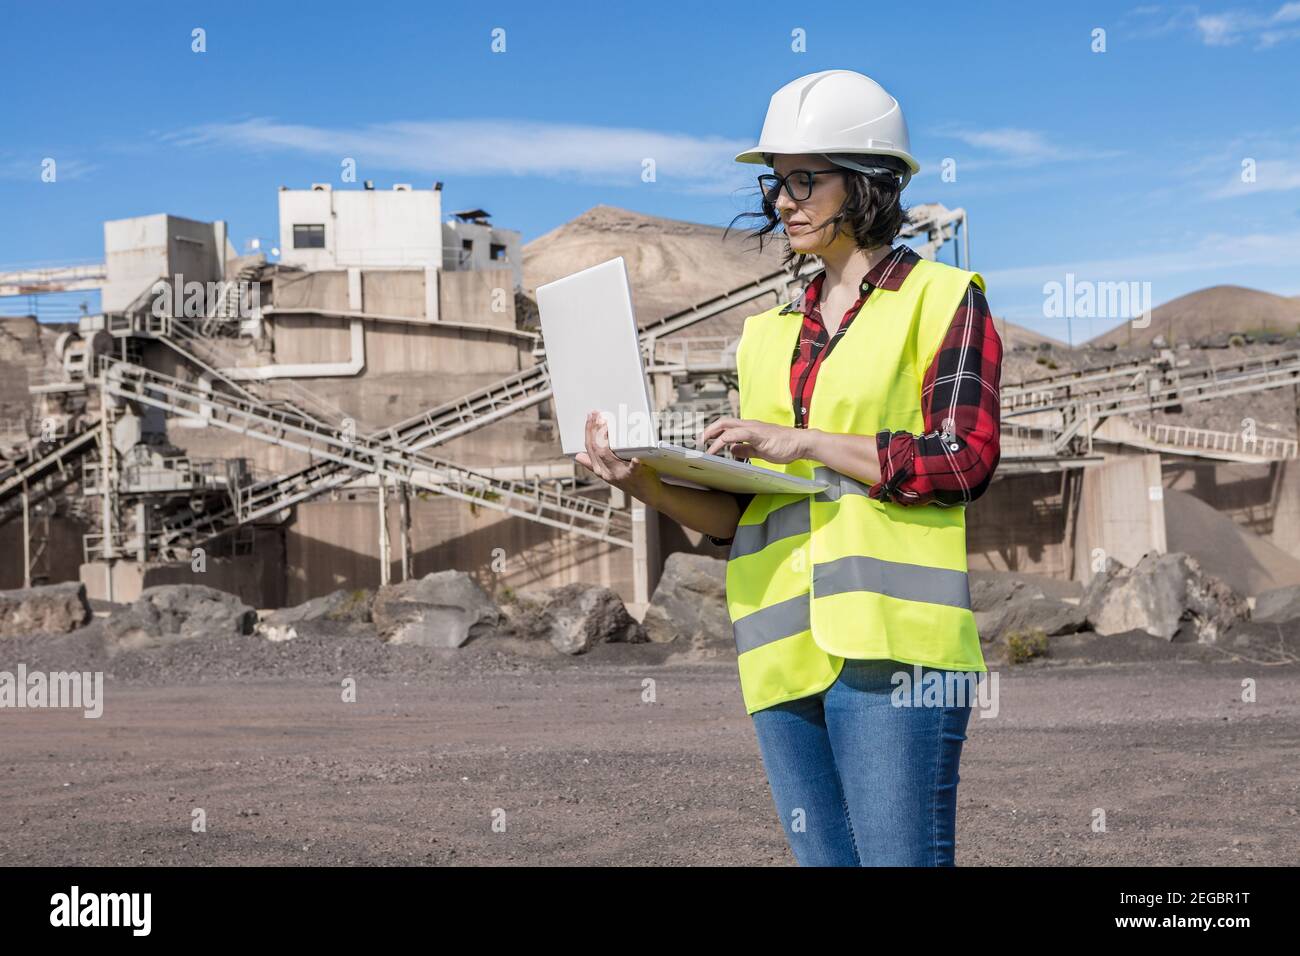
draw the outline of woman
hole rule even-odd
[[[736,636],[741,687],[788,843],[800,865],[954,865],[957,769],[969,719],[975,676],[986,670],[970,606],[966,569],[965,506],[985,491],[999,460],[999,389],[1002,351],[978,274],[925,260],[894,241],[906,220],[899,195],[919,166],[909,152],[907,129],[896,101],[868,76],[836,69],[799,78],[773,95],[759,145],[736,160],[773,166],[760,180],[763,235],[782,227],[789,243],[786,264],[815,254],[825,266],[794,301],[747,318],[736,356],[742,415],[717,419],[700,434],[711,454],[729,446],[734,456],[774,470],[828,480],[828,489],[815,495],[739,495],[665,485],[649,467],[611,455],[605,427],[589,416],[586,453],[577,459],[605,480],[729,548],[726,597]]]

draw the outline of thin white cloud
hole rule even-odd
[[[640,184],[647,159],[654,162],[656,181],[668,181],[692,189],[734,187],[737,178],[733,156],[751,144],[717,137],[702,137],[635,128],[492,119],[387,122],[352,128],[333,128],[280,122],[270,118],[254,118],[239,122],[207,124],[166,137],[180,144],[256,152],[296,153],[330,160],[337,165],[347,158],[356,160],[359,170],[374,168],[431,174],[539,176],[613,184]]]
[[[1246,9],[1232,9],[1221,12],[1196,16],[1195,27],[1203,43],[1208,46],[1229,46],[1246,41],[1254,41],[1257,47],[1267,48],[1300,37],[1300,3],[1287,2],[1271,13],[1267,13]]]
[[[1183,5],[1171,9],[1161,5],[1148,4],[1134,8],[1119,18],[1118,25],[1126,36],[1132,38],[1147,38],[1179,33],[1195,32],[1195,25],[1199,12],[1196,7]]]
[[[930,131],[933,136],[957,140],[974,150],[971,155],[956,157],[959,167],[965,171],[1004,168],[1020,168],[1059,163],[1111,158],[1123,155],[1121,150],[1095,148],[1063,147],[1051,141],[1046,134],[1039,131],[1014,127],[979,128],[954,125],[938,127]],[[923,171],[937,172],[939,163],[927,163]]]
[[[54,159],[53,173],[55,177],[52,184],[83,178],[100,167],[96,164],[73,157],[49,156],[16,156],[12,153],[0,154],[0,179],[45,183],[42,177],[47,159]]]
[[[1300,38],[1300,3],[1289,0],[1271,10],[1267,7],[1255,9],[1240,7],[1203,11],[1199,5],[1181,5],[1170,8],[1154,5],[1142,5],[1127,12],[1120,21],[1130,35],[1141,37],[1157,36],[1175,32],[1194,35],[1204,46],[1225,47],[1251,42],[1256,49],[1266,49]]]
[[[1064,151],[1048,142],[1039,131],[1004,127],[1000,128],[952,130],[948,135],[972,146],[991,152],[1018,159],[1043,160],[1061,158],[1067,155]]]
[[[1207,197],[1211,199],[1233,199],[1268,192],[1286,192],[1300,189],[1300,161],[1285,159],[1259,159],[1255,165],[1252,178],[1243,178],[1243,174],[1235,174],[1228,178],[1225,183],[1211,190]]]
[[[1243,198],[1264,193],[1290,192],[1300,189],[1300,160],[1292,158],[1300,154],[1300,125],[1269,130],[1249,130],[1224,143],[1184,143],[1175,150],[1182,155],[1179,165],[1171,169],[1167,186],[1211,201]]]

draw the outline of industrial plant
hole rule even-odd
[[[236,251],[226,222],[202,222],[161,214],[104,222],[104,262],[0,275],[4,295],[99,288],[102,310],[68,327],[9,317],[0,509],[6,561],[3,588],[81,580],[90,598],[125,604],[156,583],[204,583],[264,609],[291,605],[343,588],[371,588],[453,567],[473,575],[488,592],[584,581],[613,588],[637,615],[649,603],[669,553],[723,554],[705,539],[653,514],[560,453],[532,288],[619,253],[631,263],[651,392],[664,422],[706,422],[736,411],[735,350],[743,318],[791,298],[816,268],[792,276],[767,252],[747,257],[732,238],[722,267],[689,277],[661,254],[665,245],[718,257],[722,230],[599,207],[523,249],[518,232],[494,225],[481,208],[443,215],[440,189],[356,187],[280,188],[278,247]],[[1030,572],[1087,583],[1096,548],[1126,564],[1169,548],[1166,486],[1201,498],[1300,563],[1300,476],[1294,431],[1197,425],[1196,407],[1220,409],[1266,392],[1293,409],[1300,355],[1277,334],[1272,345],[1214,350],[1158,339],[1134,349],[1057,349],[1042,335],[1002,322],[1007,364],[1002,385],[1002,457],[994,485],[970,517],[970,568]],[[914,207],[906,237],[922,255],[970,263],[966,213],[932,204]],[[691,446],[693,433],[660,435]]]

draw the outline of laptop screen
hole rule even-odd
[[[585,423],[588,410],[599,410],[608,424],[610,445],[614,450],[653,447],[658,439],[624,259],[618,257],[536,288],[536,294],[552,393],[563,453],[571,456],[586,449]]]

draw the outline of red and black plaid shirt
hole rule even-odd
[[[869,487],[869,496],[905,505],[932,504],[947,506],[973,501],[987,489],[1000,458],[1000,383],[1002,344],[983,292],[973,282],[955,312],[948,333],[924,377],[921,390],[924,432],[920,435],[886,429],[875,434],[882,480]],[[847,311],[838,330],[831,336],[820,314],[820,296],[825,270],[814,277],[798,300],[805,320],[792,362],[790,383],[796,427],[805,427],[819,367],[845,333],[875,287],[897,292],[921,257],[902,244],[870,270],[861,283],[859,298]],[[735,494],[742,513],[753,494]],[[715,544],[726,545],[732,540],[708,536]],[[782,309],[782,313],[797,309],[795,301]]]

